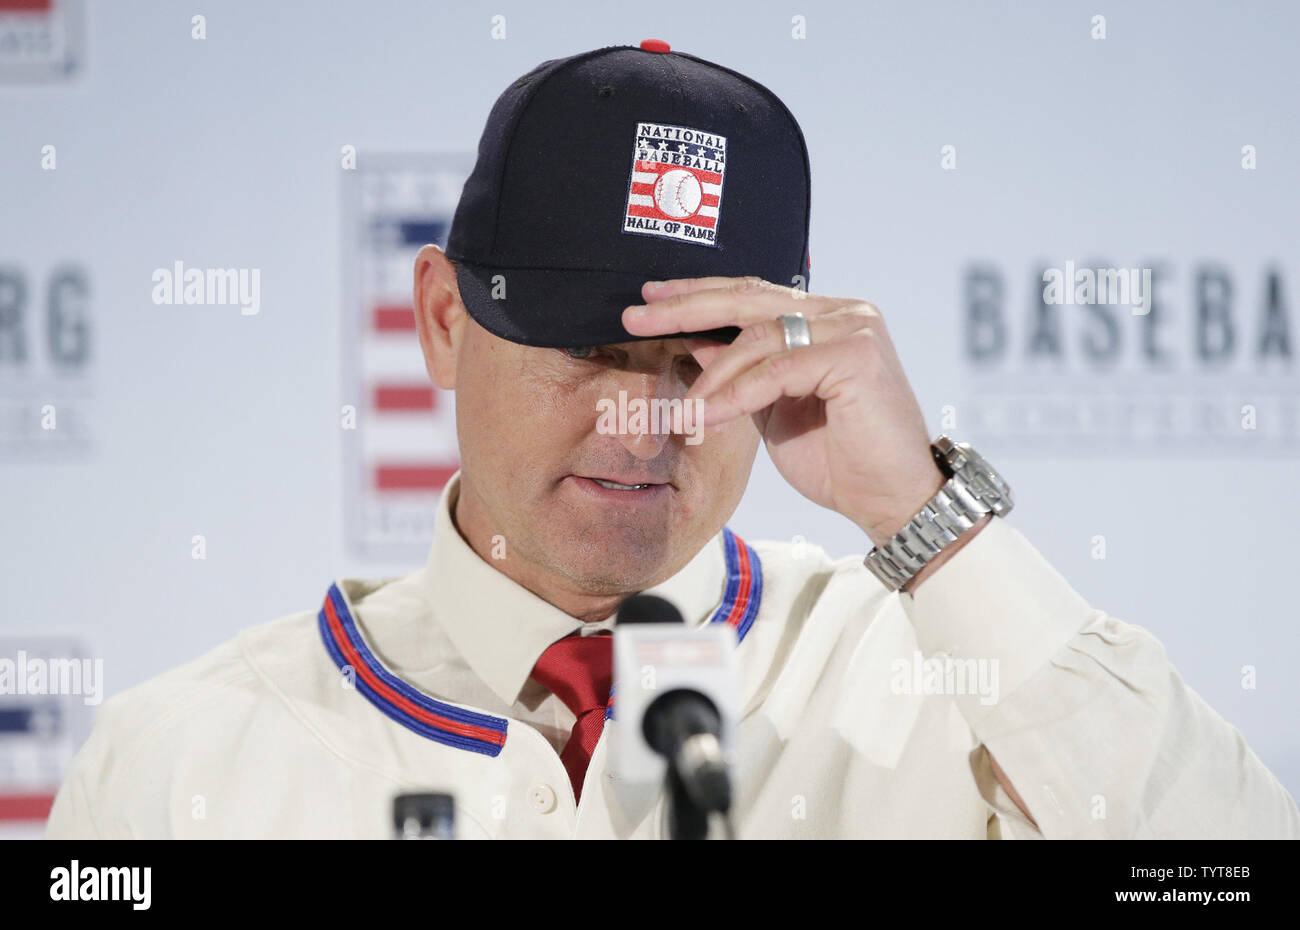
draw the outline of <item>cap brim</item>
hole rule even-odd
[[[458,261],[457,277],[461,300],[474,320],[493,334],[508,341],[538,347],[558,348],[604,345],[692,335],[729,343],[739,334],[738,326],[649,337],[631,335],[623,326],[620,318],[626,306],[644,303],[640,288],[651,276],[623,272],[540,269],[504,269]]]

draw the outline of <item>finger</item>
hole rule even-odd
[[[684,341],[689,352],[702,369],[707,369],[719,353],[727,348],[727,344],[715,340],[695,337],[686,337]]]
[[[642,294],[648,303],[683,294],[714,289],[724,289],[737,282],[747,280],[742,276],[705,276],[703,277],[670,279],[662,281],[648,281],[643,284]]]
[[[767,357],[787,350],[784,327],[779,318],[758,321],[744,328],[731,345],[722,347],[721,351],[713,354],[711,364],[705,366],[702,361],[703,370],[690,389],[690,396],[704,397],[720,386]],[[834,312],[807,319],[812,344],[817,345],[833,342],[869,325],[869,317],[863,313],[851,312]]]
[[[824,399],[832,397],[841,378],[835,372],[854,348],[846,340],[834,343],[800,347],[769,356],[720,387],[703,400],[703,422],[706,427],[721,425],[743,415],[758,413],[784,397],[798,398],[816,394]]]
[[[809,317],[825,307],[817,298],[809,298],[806,292],[781,287],[756,278],[730,278],[725,286],[680,293],[643,305],[636,305],[625,308],[621,321],[628,332],[637,336],[656,336],[682,332],[700,331],[728,326],[743,326],[758,319],[775,317],[784,312],[802,312]]]

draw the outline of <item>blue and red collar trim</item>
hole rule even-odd
[[[722,601],[709,619],[708,623],[724,623],[736,630],[738,644],[743,640],[753,623],[760,605],[763,579],[761,562],[753,549],[729,529],[724,527],[723,534],[727,581]],[[605,715],[606,720],[613,718],[615,701],[612,688]]]
[[[355,688],[382,712],[398,723],[428,738],[447,745],[496,757],[503,748],[507,731],[507,719],[472,711],[428,697],[394,675],[381,664],[362,638],[342,593],[336,585],[331,585],[318,618],[319,628],[327,650],[335,663],[345,674],[351,674]]]
[[[350,677],[356,689],[389,718],[419,734],[440,743],[494,757],[501,753],[507,734],[507,720],[439,701],[422,693],[387,670],[364,641],[341,590],[332,583],[317,619],[324,645],[335,664]],[[762,592],[762,567],[756,552],[731,530],[724,528],[723,537],[727,576],[723,599],[708,622],[724,623],[736,630],[738,643],[743,640],[757,616]],[[604,718],[613,717],[614,700],[612,690]]]
[[[762,592],[762,569],[760,561],[753,549],[729,529],[723,529],[727,574],[728,579],[723,601],[710,619],[709,623],[725,623],[736,630],[738,642],[742,642],[753,623],[758,611]]]

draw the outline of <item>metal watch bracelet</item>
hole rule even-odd
[[[883,546],[874,547],[863,561],[889,591],[897,591],[940,552],[993,509],[975,498],[956,477],[950,477],[914,518]]]

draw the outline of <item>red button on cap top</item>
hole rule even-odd
[[[662,40],[656,39],[645,39],[640,44],[640,48],[645,51],[661,53],[666,53],[670,51],[670,47],[668,43]]]

